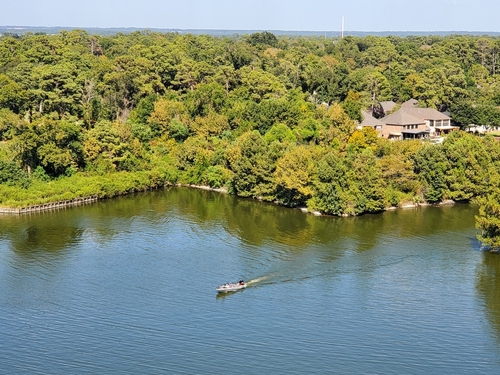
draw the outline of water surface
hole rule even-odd
[[[171,188],[58,211],[22,216],[0,216],[0,374],[166,374],[280,374],[499,374],[500,351],[500,257],[481,252],[474,227],[475,206],[463,205],[402,210],[353,218],[316,217],[282,207],[205,191]],[[250,283],[245,291],[216,296],[215,286],[242,278]]]

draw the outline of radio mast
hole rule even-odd
[[[341,37],[343,40],[344,34],[344,16],[342,16],[341,31]]]

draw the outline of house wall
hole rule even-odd
[[[412,125],[405,125],[401,128],[404,130],[409,129],[423,130],[427,130],[428,128],[427,124],[414,124]]]
[[[402,126],[401,125],[384,124],[381,128],[381,133],[382,137],[387,138],[389,138],[390,133],[397,132],[397,133],[401,133],[402,129]]]
[[[410,129],[427,130],[428,128],[426,124],[416,124],[400,125],[386,124],[381,127],[381,133],[382,137],[387,138],[389,138],[391,132],[392,133],[400,133],[405,130]]]
[[[450,119],[441,119],[437,120],[426,120],[429,124],[431,126],[435,127],[446,126],[450,126]]]

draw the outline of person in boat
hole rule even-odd
[[[239,283],[239,285],[244,285],[244,280],[240,280]]]

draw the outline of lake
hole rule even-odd
[[[474,226],[475,205],[463,205],[406,209],[351,218],[318,217],[283,207],[207,191],[182,188],[169,188],[57,211],[18,216],[0,216],[0,374],[424,374],[498,374],[500,366],[500,256],[481,251]],[[242,291],[217,296],[215,286],[243,278],[249,286]]]

